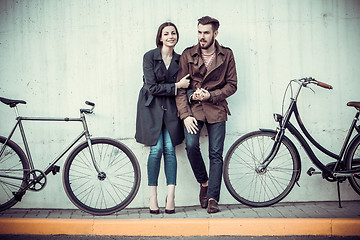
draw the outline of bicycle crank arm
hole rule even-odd
[[[332,176],[336,178],[341,177],[351,177],[357,175],[359,175],[359,173],[354,173],[336,172],[338,173],[333,173]],[[311,166],[307,172],[308,175],[310,176],[315,175],[322,174],[322,172],[318,172],[313,168]]]
[[[333,176],[336,177],[352,177],[356,175],[357,176],[359,176],[359,173],[333,173]]]

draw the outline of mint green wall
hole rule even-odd
[[[129,207],[146,207],[148,202],[146,163],[149,149],[134,140],[137,95],[142,83],[142,57],[145,52],[155,47],[155,37],[158,26],[165,21],[173,21],[180,31],[180,40],[175,50],[180,53],[187,47],[197,43],[197,19],[206,14],[220,19],[218,42],[233,49],[236,60],[239,84],[237,93],[228,99],[232,115],[228,120],[225,152],[241,134],[263,127],[275,128],[272,113],[280,112],[283,93],[290,79],[311,76],[333,85],[334,89],[330,91],[315,87],[316,94],[305,90],[299,100],[302,119],[317,139],[335,152],[340,152],[340,147],[354,113],[353,109],[346,107],[347,101],[360,100],[359,94],[360,84],[360,0],[246,0],[202,1],[136,0],[132,1],[100,0],[54,0],[10,1],[0,0],[0,96],[26,100],[28,104],[19,108],[24,116],[62,116],[76,117],[85,100],[96,102],[95,115],[88,117],[93,136],[107,136],[119,139],[132,148],[142,167],[142,184],[138,195]],[[25,127],[36,167],[43,169],[72,138],[76,136],[79,128],[68,123],[53,124],[26,123]],[[306,176],[307,169],[313,166],[301,148],[300,150],[303,160],[303,173],[300,180],[301,189],[297,185],[285,201],[337,200],[336,184],[323,181],[320,176]],[[27,192],[22,202],[15,207],[74,208],[63,191],[61,174],[55,176],[49,175],[47,188],[39,193]],[[177,206],[198,204],[198,185],[193,176],[182,144],[177,147],[178,165],[178,184],[176,194]],[[0,135],[7,135],[14,120],[13,111],[1,103],[0,108],[1,123]],[[360,199],[345,182],[342,186],[342,195],[344,200]],[[166,195],[164,174],[160,171],[159,202],[162,206]],[[221,203],[236,203],[223,185]],[[203,137],[201,141],[203,153],[207,158],[207,138]],[[322,155],[321,160],[328,162]]]

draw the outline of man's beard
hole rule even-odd
[[[201,49],[205,49],[205,50],[210,48],[214,42],[215,39],[213,35],[211,39],[209,43],[208,41],[207,44],[205,41],[205,46],[204,44],[203,46],[201,41],[205,39],[202,39],[198,42],[200,42],[200,47]]]

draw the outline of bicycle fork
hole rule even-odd
[[[277,128],[277,133],[274,138],[274,143],[272,148],[269,154],[268,155],[256,170],[257,173],[263,173],[267,170],[266,169],[275,157],[277,154],[280,148],[281,144],[285,131],[285,129],[281,128]]]
[[[84,130],[84,132],[88,147],[92,161],[93,165],[95,169],[98,174],[98,179],[102,181],[103,180],[106,178],[106,173],[100,170],[95,159],[95,156],[91,140],[91,135],[90,135],[88,127],[86,122],[85,115],[82,113],[81,117]]]

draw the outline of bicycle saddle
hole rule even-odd
[[[347,106],[354,107],[357,109],[360,109],[360,102],[349,102],[348,101]]]
[[[26,104],[26,102],[22,100],[13,100],[0,97],[0,101],[5,104],[11,106],[9,107],[14,107],[18,104]]]

